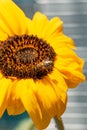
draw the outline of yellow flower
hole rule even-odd
[[[32,20],[26,17],[22,10],[18,7],[10,0],[0,0],[0,118],[6,109],[9,115],[15,115],[23,113],[25,111],[27,111],[38,129],[41,130],[47,127],[51,119],[55,116],[61,116],[65,110],[67,101],[67,88],[77,86],[81,82],[85,80],[85,77],[82,72],[83,67],[84,63],[82,59],[77,56],[73,50],[75,48],[74,43],[72,39],[63,34],[63,26],[62,28],[63,22],[57,16],[49,20],[45,15],[40,13],[41,12],[36,12]]]

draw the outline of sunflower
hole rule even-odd
[[[39,12],[36,12],[32,19],[27,18],[20,8],[11,0],[0,0],[0,118],[6,109],[9,115],[15,115],[23,113],[25,111],[27,111],[38,129],[41,130],[47,127],[51,119],[55,116],[60,117],[66,109],[67,97],[67,89],[71,87],[75,87],[81,82],[85,80],[85,77],[82,71],[84,63],[82,59],[77,56],[73,50],[75,48],[73,40],[67,36],[63,34],[63,23],[61,19],[57,17],[55,17],[49,20],[45,15]]]

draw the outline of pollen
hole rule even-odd
[[[8,39],[0,42],[0,71],[7,79],[10,75],[10,77],[15,77],[21,79],[27,78],[40,79],[42,78],[53,71],[54,63],[56,54],[54,50],[47,42],[42,39],[40,39],[36,36],[31,35],[31,36],[25,34],[20,36],[16,35],[11,37],[8,37]]]

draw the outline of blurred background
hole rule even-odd
[[[33,14],[37,11],[39,11],[47,15],[49,19],[55,16],[57,16],[61,18],[64,22],[64,33],[74,39],[77,47],[77,49],[76,53],[85,60],[84,72],[87,77],[87,0],[14,0],[17,5],[23,10],[28,17],[32,18]],[[77,88],[69,90],[68,93],[69,96],[68,101],[66,112],[64,113],[62,117],[65,128],[65,130],[87,130],[87,82],[83,82],[85,83],[80,84]],[[19,116],[11,116],[9,117],[6,112],[1,120],[0,118],[0,130],[25,130],[23,129],[27,130],[27,123],[24,124],[22,128],[19,123],[25,119],[26,119],[26,122],[28,122],[28,117],[27,113],[25,113]],[[52,119],[51,123],[46,130],[56,130],[56,128],[54,128],[54,122]],[[20,126],[16,128],[15,126]]]

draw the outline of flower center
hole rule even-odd
[[[15,58],[16,62],[24,64],[31,63],[35,61],[38,56],[38,55],[37,51],[33,48],[29,47],[31,48],[27,47],[29,48],[25,48],[18,50],[20,51],[17,51]]]
[[[7,40],[3,41],[0,42],[0,70],[5,77],[8,78],[9,76],[12,77],[16,77],[21,79],[23,78],[27,78],[40,79],[45,76],[49,73],[52,72],[54,64],[56,54],[55,53],[53,48],[45,41],[41,39],[40,39],[36,36],[30,36],[25,34],[25,35],[20,36],[16,35],[13,37],[9,37]]]

